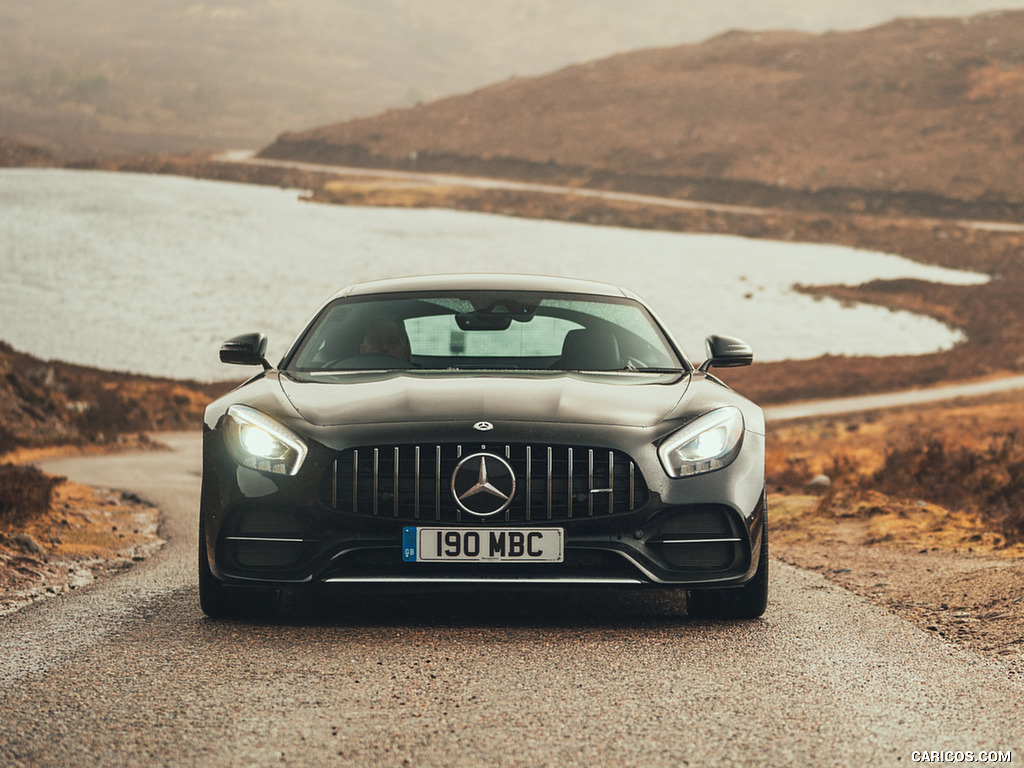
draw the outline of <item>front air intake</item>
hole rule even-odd
[[[238,567],[244,569],[285,569],[297,566],[307,554],[308,535],[306,525],[301,517],[289,508],[268,507],[244,507],[234,510],[230,517],[226,529],[231,532],[224,537],[224,543],[230,560]]]
[[[743,558],[745,550],[735,514],[726,507],[709,505],[700,507],[682,508],[665,518],[657,534],[647,542],[651,546],[668,568],[680,571],[722,571],[731,569]]]

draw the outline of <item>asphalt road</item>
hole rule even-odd
[[[1024,376],[1017,375],[949,384],[919,389],[822,400],[814,400],[785,405],[769,406],[764,409],[766,419],[772,422],[813,417],[829,416],[868,411],[920,405],[963,398],[973,398],[999,394],[1024,389]]]
[[[194,574],[199,483],[199,437],[189,433],[170,437],[174,452],[48,462],[44,468],[90,484],[133,490],[161,507],[166,546],[151,559],[95,586],[56,597],[0,620],[0,766],[550,766],[823,765],[868,766],[912,764],[915,750],[1012,751],[1017,762],[1024,759],[1024,688],[1002,667],[970,655],[829,584],[820,577],[775,563],[769,611],[762,620],[729,624],[687,620],[682,600],[669,595],[577,593],[380,599],[333,597],[266,622],[210,621],[199,612]]]

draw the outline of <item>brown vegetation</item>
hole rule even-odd
[[[135,497],[111,490],[91,488],[52,479],[52,500],[44,511],[16,523],[0,519],[0,616],[47,596],[86,586],[102,575],[118,571],[144,558],[164,544],[158,535],[159,517],[157,509]]]
[[[815,572],[893,611],[924,629],[986,655],[1009,662],[1013,671],[1024,673],[1020,644],[1024,623],[1020,605],[1024,598],[1024,502],[1019,493],[1024,419],[1020,393],[988,399],[773,425],[770,431],[768,462],[773,556]],[[830,478],[810,485],[807,480],[820,475]]]
[[[110,372],[56,361],[45,362],[14,350],[0,341],[0,456],[16,449],[58,445],[82,445],[115,443],[126,435],[143,431],[199,428],[206,403],[230,385],[224,384],[206,384]]]
[[[830,479],[810,514],[827,517],[837,514],[875,518],[891,513],[900,519],[920,521],[931,510],[942,510],[942,519],[931,522],[933,533],[947,535],[942,547],[965,550],[985,542],[987,551],[1002,549],[1024,552],[1024,414],[1019,393],[972,402],[966,401],[880,413],[869,413],[773,425],[767,463],[769,486],[779,493],[801,495],[812,477],[824,476]]]
[[[49,509],[53,495],[53,490],[63,479],[46,475],[33,466],[23,466],[7,463],[0,465],[0,526],[15,525],[43,514]]]
[[[44,150],[0,137],[0,167],[29,167],[50,166],[56,163],[55,158]]]
[[[902,19],[872,29],[819,35],[788,32],[724,34],[703,43],[629,53],[568,68],[542,77],[512,80],[460,96],[306,131],[283,134],[264,156],[360,166],[442,171],[603,187],[704,200],[796,210],[1019,220],[1024,209],[1024,191],[1017,170],[1024,161],[1024,142],[1018,118],[1024,108],[1024,76],[1018,53],[1024,46],[1024,12],[1005,12],[960,19]]]

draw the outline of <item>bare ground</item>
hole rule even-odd
[[[64,480],[55,488],[52,501],[47,512],[26,522],[0,525],[0,616],[4,616],[40,600],[88,586],[97,580],[119,572],[144,559],[162,547],[159,510],[138,497],[118,490],[88,487]],[[28,463],[51,456],[81,453],[110,452],[110,448],[64,448],[20,451],[5,457],[8,461]],[[137,449],[159,450],[160,445],[152,442],[132,446]]]
[[[164,543],[159,536],[159,510],[132,496],[113,489],[91,488],[66,482],[58,488],[56,504],[48,514],[12,531],[0,533],[0,616],[11,613],[39,600],[90,585],[98,579],[117,573],[144,559],[161,547]]]
[[[860,514],[848,507],[824,518],[814,512],[820,498],[772,495],[770,499],[774,558],[819,573],[830,581],[881,606],[946,641],[1007,665],[1014,675],[1024,675],[1024,547],[994,546],[994,536],[974,518],[921,502],[892,504],[900,512],[874,517]]]

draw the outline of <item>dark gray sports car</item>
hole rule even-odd
[[[693,366],[645,304],[627,290],[604,284],[561,278],[508,275],[456,275],[384,280],[347,287],[324,304],[275,368],[266,360],[266,338],[259,333],[236,337],[220,348],[222,362],[263,366],[263,371],[208,407],[205,418],[199,564],[200,604],[209,616],[222,616],[272,605],[280,590],[327,583],[353,589],[376,585],[401,589],[580,585],[685,589],[691,616],[757,618],[767,607],[768,569],[764,467],[765,427],[762,411],[710,374],[709,368],[750,365],[753,353],[745,343],[726,337],[708,336],[706,361]]]

